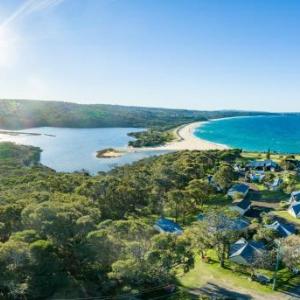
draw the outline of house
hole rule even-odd
[[[295,233],[295,227],[291,224],[285,224],[278,221],[275,221],[275,222],[269,225],[265,225],[266,228],[274,230],[278,233],[280,237],[286,237]]]
[[[163,218],[159,218],[161,219],[157,220],[154,226],[155,229],[161,233],[170,233],[174,234],[179,235],[183,233],[183,229],[176,223],[171,220]]]
[[[245,170],[245,167],[242,165],[238,163],[236,163],[233,167],[235,172],[239,173],[244,174]]]
[[[247,184],[239,183],[238,184],[234,184],[229,190],[227,193],[227,196],[229,196],[235,199],[239,198],[241,199],[245,198],[249,191],[249,186]]]
[[[233,230],[237,230],[238,231],[247,229],[249,227],[250,223],[249,221],[243,218],[237,218],[233,221],[232,228]]]
[[[260,242],[251,241],[247,241],[243,238],[242,238],[230,246],[229,256],[229,260],[238,264],[245,265],[247,266],[252,264],[256,259],[258,257],[264,253],[265,249],[264,244]]]
[[[234,211],[237,211],[240,215],[244,215],[249,209],[250,211],[251,205],[251,201],[247,198],[243,198],[245,199],[235,200],[233,201],[231,206],[230,209]]]
[[[269,186],[270,190],[275,191],[279,189],[280,189],[281,185],[283,184],[283,180],[280,178],[275,178],[273,182],[273,184],[272,182]]]
[[[263,181],[261,180],[263,180],[265,176],[265,172],[263,171],[258,171],[251,173],[250,176],[249,175],[251,181],[254,182],[259,182],[259,183]]]
[[[295,191],[291,193],[290,202],[290,203],[299,202],[300,202],[300,191]]]
[[[296,218],[300,218],[300,202],[293,202],[290,206],[288,210],[288,213],[294,217]]]
[[[260,161],[252,161],[248,163],[246,167],[249,169],[253,170],[270,171],[275,171],[279,169],[279,165],[275,162],[272,160],[264,160]]]

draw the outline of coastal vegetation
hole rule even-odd
[[[114,127],[123,127],[152,128],[161,130],[165,130],[196,121],[202,121],[210,119],[238,116],[265,114],[260,112],[230,111],[203,111],[176,109],[146,108],[147,107],[130,107],[114,105],[97,104],[93,105],[86,105],[63,102],[46,101],[14,100],[0,100],[0,128],[13,130],[19,129],[48,126],[53,127],[85,128]]]
[[[127,134],[130,136],[135,138],[135,140],[128,143],[128,145],[136,148],[145,147],[153,147],[163,145],[174,140],[176,137],[175,135],[172,131],[168,130],[162,130],[148,129],[150,130],[139,132],[134,132]]]
[[[224,152],[183,152],[147,159],[128,166],[118,168],[108,173],[92,177],[84,173],[65,174],[56,172],[41,165],[36,165],[35,148],[6,143],[1,145],[0,197],[1,201],[0,212],[0,294],[4,297],[18,298],[23,297],[33,298],[62,297],[67,295],[71,297],[120,294],[134,294],[146,289],[167,285],[175,280],[175,271],[178,267],[186,272],[193,266],[194,262],[191,239],[185,235],[179,238],[169,235],[161,235],[154,232],[153,225],[154,219],[162,214],[169,216],[177,216],[180,221],[186,223],[196,207],[195,191],[192,182],[196,180],[204,180],[207,173],[215,170],[215,166],[238,154],[236,151]],[[176,195],[177,190],[182,190],[181,200]],[[18,148],[19,154],[8,155],[7,150],[15,153]],[[15,160],[15,156],[25,158]]]
[[[123,154],[122,151],[112,148],[106,148],[108,149],[104,149],[97,151],[96,156],[98,158],[112,158],[119,157]]]
[[[30,146],[17,145],[12,143],[6,142],[4,142],[0,144],[0,154],[1,166],[5,167],[3,166],[6,164],[21,165],[26,166],[35,165],[39,163],[41,150],[39,148]]]
[[[273,254],[276,248],[273,242],[276,233],[263,229],[275,215],[269,215],[267,209],[259,218],[250,216],[245,219],[251,224],[248,230],[232,229],[238,214],[229,209],[232,201],[226,194],[229,187],[242,180],[236,169],[236,165],[247,164],[249,153],[244,154],[241,150],[203,151],[182,151],[149,158],[92,177],[86,172],[58,173],[40,164],[38,159],[40,150],[34,147],[20,146],[10,143],[0,143],[0,296],[6,299],[46,299],[92,297],[106,297],[151,298],[164,295],[176,288],[173,299],[188,299],[189,290],[207,283],[209,271],[214,276],[215,284],[222,275],[225,281],[240,282],[243,289],[247,288],[248,278],[255,280],[258,271],[271,278],[274,267]],[[266,256],[263,264],[256,259],[249,267],[242,267],[228,259],[228,247],[241,237],[254,239],[259,242],[269,241],[270,256]],[[299,245],[296,237],[283,243],[285,255],[277,274],[277,289],[282,290],[291,288],[282,278],[297,285],[299,276],[294,276],[292,270],[300,264],[300,257],[294,255],[291,265],[290,251]],[[284,171],[277,174],[287,180],[282,191],[268,191],[269,197],[260,198],[254,183],[248,195],[256,206],[269,207],[275,211],[282,211],[280,203],[284,197],[275,198],[280,193],[289,197],[285,191],[290,184],[294,186],[300,182],[295,171],[289,171],[289,177]],[[179,235],[157,232],[153,226],[157,219],[162,217],[178,222],[183,229],[183,233]],[[250,281],[248,288],[254,288],[263,293],[272,293],[271,287]],[[268,190],[257,183],[260,194]]]

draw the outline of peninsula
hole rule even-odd
[[[198,138],[194,135],[194,131],[205,122],[194,122],[189,124],[188,124],[177,127],[173,132],[174,136],[174,140],[165,144],[156,147],[130,148],[131,149],[137,149],[142,151],[145,150],[171,151],[190,150],[222,150],[230,148],[228,146],[219,144],[211,142]]]

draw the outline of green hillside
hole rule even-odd
[[[13,143],[7,142],[4,142],[0,143],[0,163],[2,166],[6,164],[4,163],[9,163],[20,164],[24,166],[28,166],[35,165],[39,163],[41,150],[39,148],[31,146],[17,145]],[[0,169],[0,173],[2,171],[1,167]]]
[[[44,126],[57,127],[85,128],[102,127],[142,127],[146,128],[153,127],[166,129],[177,126],[181,124],[201,120],[226,117],[263,114],[259,112],[231,111],[200,111],[172,109],[151,108],[139,107],[131,107],[101,104],[87,105],[63,102],[20,100],[0,100],[0,128],[5,129],[19,129]]]

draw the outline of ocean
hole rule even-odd
[[[271,116],[240,117],[216,120],[205,123],[194,131],[195,136],[209,141],[221,144],[226,145],[232,148],[240,148],[247,151],[268,151],[268,149],[275,152],[282,153],[300,153],[300,114],[282,114],[284,115]]]
[[[128,153],[123,156],[116,158],[96,158],[96,151],[107,148],[119,148],[126,147],[130,138],[127,134],[128,132],[143,130],[134,128],[104,128],[82,129],[59,128],[44,127],[22,130],[19,132],[35,133],[40,135],[21,135],[13,136],[0,134],[0,141],[12,141],[20,144],[31,145],[40,147],[43,151],[41,155],[41,162],[45,165],[58,171],[69,172],[85,169],[94,174],[100,171],[107,171],[115,167],[130,163],[150,156],[163,154],[170,151],[139,151]],[[207,122],[195,130],[195,136],[212,142],[226,145],[233,148],[240,148],[250,151],[267,151],[268,149],[282,153],[300,153],[300,115],[282,115],[280,116],[270,116],[242,117],[223,119]]]

